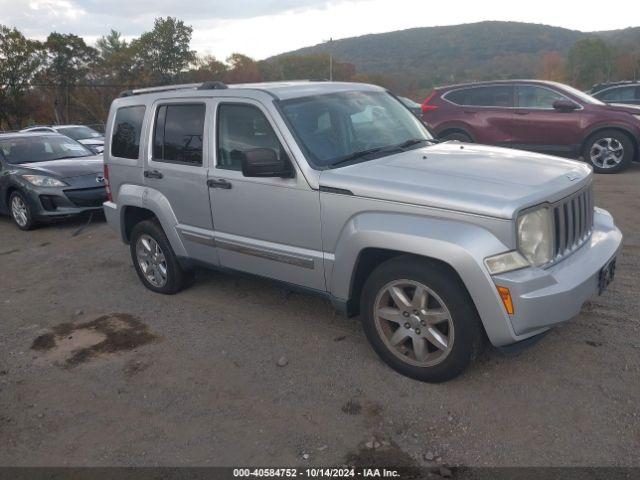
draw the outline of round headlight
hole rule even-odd
[[[553,257],[553,238],[552,219],[551,214],[548,208],[541,208],[527,213],[520,216],[517,221],[518,247],[523,256],[534,266],[541,266],[551,261]]]

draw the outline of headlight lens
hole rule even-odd
[[[52,177],[41,175],[22,175],[22,177],[32,184],[36,186],[43,187],[59,187],[66,186],[65,183],[59,180]]]
[[[519,250],[526,259],[534,266],[541,266],[551,261],[553,253],[553,238],[551,214],[548,208],[539,208],[539,209],[526,213],[520,216],[517,221],[517,229]]]
[[[485,259],[485,264],[490,273],[493,275],[527,267],[531,264],[517,251],[509,252],[493,256]]]

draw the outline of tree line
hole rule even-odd
[[[326,79],[329,75],[329,55],[309,55],[283,58],[275,62],[258,61],[239,53],[232,54],[223,62],[210,55],[199,55],[190,48],[192,28],[178,18],[156,18],[153,29],[130,41],[125,40],[119,32],[112,30],[96,42],[95,46],[87,45],[83,38],[73,34],[51,33],[43,42],[27,38],[17,29],[0,25],[0,129],[18,129],[36,123],[102,123],[106,118],[111,101],[121,92],[128,89],[175,83],[187,83],[218,80],[228,83],[239,83],[309,78]],[[337,80],[373,81],[369,76],[357,75],[353,64],[333,61],[333,77]]]
[[[218,80],[228,83],[237,83],[299,79],[327,79],[329,75],[329,55],[325,53],[281,56],[268,60],[258,61],[237,52],[222,61],[210,55],[198,55],[190,46],[193,30],[181,20],[172,17],[156,18],[152,29],[129,41],[125,40],[119,32],[112,30],[93,45],[87,45],[83,38],[76,35],[52,32],[44,42],[27,38],[17,29],[0,25],[0,129],[18,129],[36,123],[75,123],[100,124],[104,122],[111,102],[121,91],[145,86]],[[539,78],[562,81],[584,89],[597,82],[636,77],[640,68],[640,54],[636,51],[619,51],[599,37],[578,40],[566,55],[553,51],[543,53],[535,70]],[[400,72],[360,73],[353,64],[333,58],[333,76],[335,80],[375,83],[419,100],[427,94],[432,82],[427,79],[408,78]],[[472,81],[477,78],[456,78],[456,81]],[[517,75],[515,65],[510,76]]]

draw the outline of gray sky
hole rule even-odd
[[[606,11],[618,14],[595,15],[583,4],[579,7],[572,3],[555,0],[537,0],[533,3],[491,0],[459,0],[454,4],[424,0],[193,0],[179,2],[167,0],[0,0],[0,24],[17,27],[30,37],[43,38],[52,30],[81,35],[90,43],[113,28],[130,38],[152,28],[154,18],[160,16],[176,16],[194,27],[192,47],[202,53],[212,54],[221,59],[236,51],[258,59],[327,40],[415,27],[458,24],[487,20],[507,20],[540,23],[585,31],[608,30],[640,25],[640,2],[636,0],[613,0],[607,3]]]

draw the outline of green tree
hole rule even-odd
[[[29,114],[29,106],[26,99],[31,82],[43,64],[44,58],[43,48],[40,42],[28,39],[15,28],[11,29],[0,24],[0,124],[4,123],[8,128],[20,128],[24,120]]]
[[[82,38],[73,34],[61,34],[53,31],[48,37],[44,45],[47,55],[46,68],[44,72],[44,77],[53,84],[64,86],[74,84],[87,78],[92,64],[96,61],[98,53],[93,47],[88,46]]]
[[[143,33],[140,38],[132,42],[141,65],[150,75],[151,81],[163,84],[171,82],[175,76],[184,71],[196,60],[196,52],[189,49],[193,29],[182,21],[172,17],[157,18],[152,31]]]
[[[204,82],[207,81],[223,80],[224,76],[228,69],[226,64],[218,60],[213,55],[206,55],[204,56],[198,56],[191,66],[189,70],[180,74],[181,81],[188,83]]]
[[[111,28],[110,33],[97,40],[96,45],[100,58],[103,60],[107,59],[126,50],[128,46],[127,41],[121,38],[121,33]]]
[[[45,67],[40,76],[41,82],[51,84],[54,88],[53,108],[55,113],[56,121],[71,121],[72,88],[78,83],[85,80],[91,80],[96,76],[92,74],[92,68],[98,57],[97,50],[87,45],[81,37],[73,34],[61,34],[53,31],[48,37],[44,44],[46,55]]]
[[[262,81],[262,75],[257,62],[251,58],[245,55],[237,53],[233,53],[226,59],[229,69],[225,76],[225,81],[228,83],[245,83],[258,82]]]
[[[572,83],[581,88],[586,88],[598,83],[610,80],[613,70],[615,53],[611,47],[602,39],[593,37],[577,41],[570,50],[568,56],[568,69]]]
[[[148,80],[145,76],[137,54],[136,48],[121,37],[120,33],[112,29],[108,35],[102,37],[96,42],[96,46],[98,53],[98,60],[95,66],[95,70],[102,84],[112,84],[119,85],[121,88],[136,85],[142,85]]]

